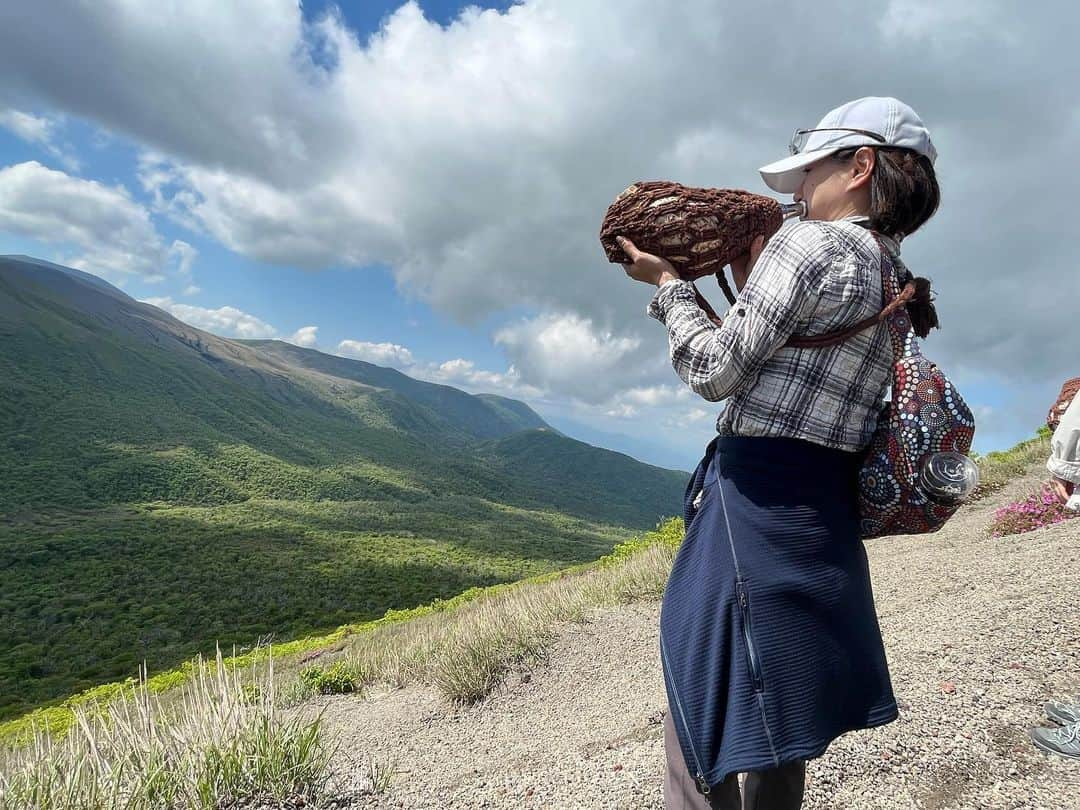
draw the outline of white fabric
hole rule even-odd
[[[1059,478],[1080,485],[1080,396],[1076,396],[1062,416],[1061,420],[1051,439],[1051,454],[1046,466],[1051,473]]]

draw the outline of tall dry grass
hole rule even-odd
[[[166,708],[141,684],[125,697],[97,710],[92,707],[77,710],[75,726],[59,741],[45,729],[38,730],[30,746],[0,752],[0,810],[169,810],[176,808],[208,810],[267,800],[275,802],[302,797],[309,804],[322,794],[328,775],[328,764],[332,751],[319,719],[284,718],[277,706],[272,665],[260,674],[227,670],[218,651],[216,666],[203,666],[178,699]]]

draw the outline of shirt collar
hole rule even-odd
[[[885,234],[877,233],[878,238],[882,241],[889,250],[892,255],[899,256],[901,251],[899,241]],[[842,218],[841,221],[850,222],[869,229],[869,216],[855,214]]]

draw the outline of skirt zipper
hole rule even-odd
[[[763,692],[763,681],[759,664],[752,638],[748,595],[743,582],[737,581],[736,586],[742,617],[742,629],[754,685],[757,692]]]
[[[668,678],[666,673],[670,670],[666,649],[661,634],[660,639],[661,651],[665,666],[664,668],[665,680],[675,701],[679,716],[679,720],[681,724],[694,760],[696,771],[694,775],[702,795],[708,796],[710,792],[710,785],[705,779],[699,758],[689,729],[678,693],[673,683]]]

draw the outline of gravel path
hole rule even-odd
[[[886,539],[868,544],[878,609],[901,717],[884,728],[845,735],[809,767],[805,808],[1039,808],[1080,808],[1080,761],[1046,756],[1028,743],[1027,728],[1040,722],[1041,704],[1051,696],[1080,693],[1080,519],[1016,538],[988,539],[984,533],[994,507],[1030,491],[1041,478],[1037,470],[992,497],[962,510],[937,536]],[[445,704],[433,690],[418,687],[370,693],[364,700],[343,696],[316,701],[342,745],[335,761],[335,787],[343,806],[379,808],[662,808],[662,719],[666,704],[657,650],[658,602],[594,612],[587,624],[564,626],[544,666],[518,676],[480,706],[460,710]],[[362,792],[369,757],[393,762],[396,771],[389,791],[379,797]]]

